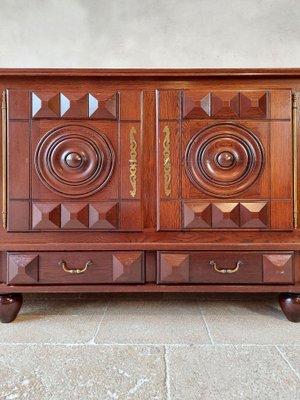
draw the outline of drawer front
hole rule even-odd
[[[283,252],[279,253],[271,252],[266,253],[260,252],[204,252],[159,252],[158,257],[157,283],[164,284],[264,284],[280,283],[284,284],[293,282],[293,252]]]
[[[7,256],[7,283],[12,285],[57,284],[111,284],[144,283],[144,256],[143,252],[103,252],[94,252],[35,252],[27,253],[9,252]]]

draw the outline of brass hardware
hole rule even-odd
[[[294,202],[293,206],[294,210],[293,214],[294,224],[294,228],[298,228],[298,201],[297,186],[298,173],[297,168],[298,170],[297,155],[297,126],[298,120],[297,122],[298,114],[298,95],[297,93],[293,93],[292,98],[292,120],[293,142],[293,190]]]
[[[217,267],[217,263],[215,261],[211,260],[210,262],[209,260],[209,265],[213,266],[215,271],[219,273],[226,274],[226,273],[230,274],[234,273],[238,271],[240,266],[241,264],[242,266],[243,262],[239,260],[237,262],[235,267],[231,269],[225,269],[219,268]]]
[[[129,178],[132,189],[130,190],[130,194],[133,198],[134,197],[136,196],[137,184],[137,143],[135,138],[136,130],[133,126],[130,130],[130,135],[129,133],[130,141],[130,157],[129,162],[130,166],[129,168],[130,176]]]
[[[6,91],[3,91],[2,96],[2,216],[3,228],[6,229],[7,225],[7,106]]]
[[[79,274],[84,273],[87,269],[92,263],[92,261],[90,260],[88,260],[85,265],[84,267],[76,269],[68,268],[66,263],[65,261],[61,261],[58,263],[62,268],[65,272],[72,274]]]
[[[163,130],[163,131],[165,135],[163,143],[163,147],[164,167],[164,191],[166,196],[170,196],[171,192],[170,186],[171,180],[171,170],[170,149],[170,130],[168,126],[164,126],[166,127]]]

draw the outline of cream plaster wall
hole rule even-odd
[[[168,67],[300,67],[300,0],[123,0],[0,0],[0,67]]]

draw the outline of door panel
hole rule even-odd
[[[291,108],[291,90],[228,90],[224,91],[204,90],[200,88],[191,90],[157,90],[157,117],[158,167],[158,188],[158,230],[242,229],[277,230],[292,230],[293,191]]]
[[[93,88],[88,92],[78,91],[36,91],[8,90],[8,208],[15,211],[8,216],[8,231],[46,230],[106,230],[139,231],[143,229],[142,220],[141,186],[142,164],[141,144],[142,140],[142,90],[100,90]],[[131,218],[134,211],[135,218]],[[23,211],[23,217],[19,218]]]

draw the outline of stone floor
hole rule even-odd
[[[287,321],[280,310],[275,295],[246,295],[131,294],[99,295],[95,294],[69,295],[48,295],[24,295],[24,304],[18,317],[14,323],[0,325],[0,400],[24,399],[35,400],[111,399],[220,400],[247,399],[300,400],[300,324],[295,324]]]

